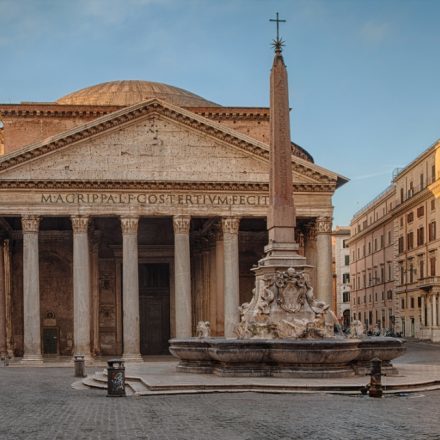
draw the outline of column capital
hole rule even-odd
[[[88,216],[74,215],[75,216],[71,216],[72,227],[73,233],[87,233],[88,229],[89,218]]]
[[[40,217],[35,215],[25,215],[21,217],[22,227],[22,231],[25,232],[38,232],[39,230]]]
[[[316,233],[319,234],[331,234],[332,230],[332,217],[330,216],[321,216],[316,218]]]
[[[191,217],[188,215],[175,215],[173,218],[173,225],[174,233],[177,234],[189,234]]]
[[[240,219],[239,217],[225,217],[223,218],[222,219],[222,229],[223,233],[236,234],[238,234],[239,229]]]
[[[122,233],[125,234],[137,234],[138,227],[139,217],[135,216],[124,216],[126,217],[121,217],[121,225]]]

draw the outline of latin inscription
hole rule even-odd
[[[189,194],[155,193],[106,193],[101,192],[97,193],[47,193],[41,195],[41,203],[46,204],[57,204],[114,205],[172,205],[207,206],[267,206],[269,197],[265,195],[257,195],[201,194],[193,193]]]

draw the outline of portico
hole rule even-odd
[[[269,156],[260,124],[268,116],[263,109],[254,120],[258,129],[253,138],[207,117],[218,120],[224,117],[218,108],[196,112],[154,99],[132,105],[23,148],[13,149],[0,159],[0,226],[2,241],[0,270],[0,352],[23,358],[24,363],[41,363],[44,356],[84,354],[88,359],[98,355],[121,355],[128,361],[139,361],[143,355],[167,353],[167,342],[170,337],[182,338],[193,335],[198,321],[210,321],[213,335],[232,337],[239,318],[238,306],[251,298],[253,281],[251,269],[261,257],[267,240],[266,216],[268,204]],[[307,154],[295,147],[292,162],[299,251],[315,267],[311,272],[316,296],[326,300],[331,291],[331,195],[345,179],[315,164]]]

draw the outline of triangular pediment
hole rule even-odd
[[[0,159],[0,181],[77,181],[184,182],[229,182],[263,184],[268,183],[268,170],[269,149],[267,145],[187,110],[154,99],[118,111],[76,128],[9,154]],[[298,185],[319,185],[335,187],[340,176],[300,158],[293,157],[293,182]]]

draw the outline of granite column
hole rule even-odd
[[[123,242],[123,359],[126,361],[141,362],[142,358],[140,354],[140,330],[139,307],[139,290],[138,267],[138,244],[137,240],[138,222],[138,217],[121,217],[121,223]]]
[[[84,216],[72,216],[73,242],[73,304],[74,326],[74,355],[84,355],[86,360],[91,358],[90,341],[90,321],[91,317],[90,300],[91,293],[90,272],[89,240],[88,233],[88,217]]]
[[[3,239],[0,243],[0,358],[3,358],[7,356],[6,329],[6,300],[5,279],[4,275],[5,275],[3,247]]]
[[[39,264],[39,250],[38,237],[40,218],[37,216],[30,215],[22,217],[23,247],[23,301],[24,343],[24,353],[22,362],[28,364],[42,364],[41,345],[40,308]]]
[[[316,221],[316,238],[317,252],[316,289],[317,287],[316,297],[320,300],[331,306],[333,302],[332,299],[332,252],[331,239],[332,219],[328,216],[321,217],[318,217]]]
[[[235,329],[239,322],[239,257],[238,236],[240,219],[236,217],[222,218],[222,224],[224,248],[224,334],[226,338],[235,338]]]
[[[174,237],[174,243],[175,247],[174,252],[175,288],[175,308],[176,330],[176,338],[182,338],[191,337],[192,333],[192,318],[191,314],[192,310],[191,301],[191,274],[189,230],[190,232],[190,216],[179,215],[173,217]]]

